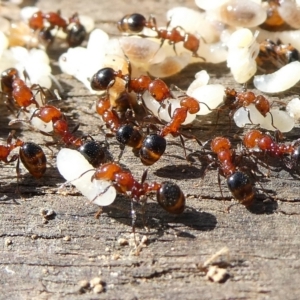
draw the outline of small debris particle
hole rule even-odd
[[[38,235],[34,234],[32,236],[31,234],[31,239],[34,240],[38,239]]]
[[[102,293],[104,289],[103,290],[103,285],[101,284],[97,284],[93,289],[94,294],[97,294]]]
[[[222,268],[220,268],[217,266],[210,266],[206,275],[206,278],[211,281],[214,282],[222,283],[226,281],[229,276],[229,275],[226,269]]]
[[[105,252],[109,252],[110,250],[109,246],[108,248],[107,246],[105,249]]]
[[[71,239],[71,237],[70,236],[66,236],[62,239],[65,241],[70,241]]]
[[[50,220],[54,218],[56,214],[53,209],[48,209],[44,208],[40,210],[41,215],[45,218],[43,219]]]
[[[90,286],[90,284],[88,280],[80,280],[82,281],[78,281],[80,282],[78,283],[81,288],[89,288]]]
[[[121,246],[125,246],[129,244],[129,241],[127,239],[123,238],[119,238],[118,240],[118,244]]]
[[[118,260],[120,258],[120,254],[118,253],[114,253],[111,257],[112,260]]]
[[[13,245],[11,244],[13,243],[11,239],[6,239],[5,242],[5,246]]]
[[[182,169],[182,171],[180,172],[185,173],[186,171],[186,169]]]
[[[97,285],[102,283],[102,281],[101,277],[96,277],[92,279],[91,279],[89,283],[89,284],[92,288],[96,286]]]

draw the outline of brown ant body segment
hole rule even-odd
[[[227,185],[234,198],[247,207],[251,206],[254,200],[255,195],[255,191],[252,185],[249,177],[245,172],[239,171],[236,165],[235,160],[235,153],[231,146],[230,142],[227,138],[221,137],[217,137],[212,140],[211,145],[211,150],[217,155],[219,163],[219,174],[223,175],[226,179]]]
[[[20,176],[19,165],[20,159],[23,164],[32,176],[38,179],[42,177],[46,170],[46,162],[47,162],[45,154],[40,146],[32,142],[24,142],[18,138],[15,138],[13,131],[8,135],[7,141],[7,145],[0,145],[0,161],[3,161],[5,163],[9,163],[17,160],[16,170],[18,177]],[[16,147],[19,147],[19,154],[15,154],[8,160],[9,155]],[[16,141],[12,142],[12,141],[14,137]]]
[[[119,193],[125,194],[129,194],[132,199],[139,202],[143,199],[143,197],[152,192],[156,193],[157,202],[167,211],[174,214],[178,214],[182,213],[185,207],[185,198],[180,188],[175,184],[170,182],[166,182],[158,183],[157,182],[147,183],[145,181],[147,172],[143,174],[141,182],[137,181],[130,172],[125,170],[119,165],[115,163],[106,163],[97,168],[92,178],[98,180],[105,180],[112,181],[114,186]]]
[[[194,35],[190,33],[188,33],[179,26],[175,27],[171,29],[165,28],[167,29],[158,29],[155,18],[151,15],[148,20],[142,15],[137,13],[133,13],[135,14],[126,15],[119,21],[117,26],[120,32],[132,34],[138,34],[142,32],[144,28],[148,28],[156,33],[156,38],[161,40],[161,48],[165,41],[168,41],[170,45],[173,45],[174,50],[176,54],[175,45],[180,42],[183,42],[183,47],[188,50],[192,52],[192,56],[204,59],[197,54],[200,46],[200,39]],[[144,37],[148,37],[143,35],[142,35]]]

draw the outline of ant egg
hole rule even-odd
[[[264,8],[259,4],[251,0],[232,0],[225,3],[217,9],[216,13],[220,20],[225,23],[231,26],[240,27],[255,27],[263,23],[267,19],[267,14]]]
[[[224,86],[219,84],[209,84],[211,85],[206,85],[198,88],[196,89],[191,93],[186,93],[190,96],[196,99],[200,102],[200,107],[201,107],[197,115],[205,115],[211,113],[210,109],[214,109],[218,106],[223,102],[224,92]],[[207,104],[207,106],[202,104],[203,103]]]
[[[265,118],[264,117],[256,108],[254,104],[250,103],[247,107],[242,107],[238,108],[234,114],[233,119],[236,125],[241,128],[246,126],[247,125],[251,124],[255,125],[263,123]],[[250,115],[250,120],[249,118]]]
[[[123,37],[119,39],[120,45],[126,55],[129,59],[132,64],[136,65],[147,65],[150,63],[159,63],[163,61],[166,57],[165,52],[163,47],[161,47],[157,40],[151,40],[146,38],[136,37]]]
[[[225,3],[229,1],[227,0],[209,0],[211,1],[203,0],[195,0],[195,4],[200,8],[204,10],[210,10],[215,9],[219,7]]]
[[[231,36],[228,43],[228,49],[227,66],[230,68],[235,80],[239,83],[245,83],[256,73],[257,69],[257,65],[255,60],[259,52],[259,45],[256,41],[256,39],[258,32],[253,35],[251,31],[245,27],[234,32]]]
[[[299,120],[300,118],[300,99],[298,98],[292,98],[294,99],[290,100],[286,107],[286,110],[289,114],[292,117],[296,120]]]
[[[205,40],[206,43],[210,44],[219,41],[220,31],[214,21],[206,17],[206,13],[197,11],[196,10],[184,7],[176,7],[171,9],[167,13],[167,19],[170,20],[170,24],[168,24],[168,29],[171,28],[181,27],[188,33],[194,34],[198,35]],[[201,48],[204,43],[199,47]]]
[[[115,199],[116,195],[116,191],[110,182],[102,180],[95,180],[91,181],[91,177],[95,171],[91,164],[88,163],[88,162],[82,154],[76,150],[64,148],[59,151],[57,158],[57,166],[58,170],[62,176],[79,190],[85,196],[92,202],[100,206],[106,206],[111,204]]]
[[[294,118],[289,115],[286,111],[278,110],[280,109],[271,109],[270,112],[272,114],[273,120],[273,125],[272,123],[272,119],[270,114],[269,114],[265,117],[264,122],[260,124],[261,128],[263,128],[269,130],[273,130],[277,129],[282,132],[287,132],[291,131],[294,127],[295,126],[295,122]]]
[[[178,73],[189,64],[191,56],[191,53],[181,53],[180,55],[176,56],[170,56],[165,58],[162,62],[149,65],[148,70],[149,74],[155,77],[161,78],[168,77],[174,75]]]
[[[259,75],[255,76],[253,82],[255,87],[259,90],[266,93],[277,93],[285,91],[289,89],[295,85],[300,79],[300,61],[294,61],[284,66],[275,72],[271,74],[263,75]]]
[[[299,29],[300,27],[300,10],[298,4],[293,1],[289,0],[282,0],[284,1],[280,1],[280,4],[277,9],[279,11],[278,12],[282,18],[287,24],[296,29]]]
[[[245,108],[243,107],[239,108],[235,113],[233,117],[234,121],[238,127],[244,127],[247,125],[258,125],[262,128],[269,130],[275,131],[277,129],[283,132],[288,132],[292,130],[295,124],[294,120],[287,112],[276,109],[271,109],[270,112],[271,114],[268,113],[265,118],[256,108],[255,105],[251,103],[250,105]],[[250,115],[250,120],[249,118]]]
[[[191,96],[191,95],[193,92],[195,90],[200,87],[207,85],[209,81],[210,77],[206,70],[202,70],[195,74],[195,80],[191,83],[187,89],[186,93]]]

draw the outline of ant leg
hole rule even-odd
[[[276,129],[277,130],[279,129],[274,125],[274,121],[273,116],[271,112],[267,112],[270,114],[271,118],[271,123],[272,127]]]
[[[101,214],[102,214],[103,210],[102,207],[99,207],[99,208],[95,215],[94,216],[95,219],[99,219]]]
[[[186,149],[184,140],[181,134],[179,135],[181,142],[181,143],[183,147],[186,160],[188,161]]]

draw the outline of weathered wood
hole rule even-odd
[[[1,165],[0,186],[0,284],[1,290],[0,299],[230,299],[298,299],[300,275],[298,271],[300,264],[299,252],[300,236],[298,230],[300,223],[299,212],[300,188],[297,176],[293,177],[285,170],[276,171],[276,162],[271,162],[271,175],[261,181],[263,188],[273,194],[276,201],[263,201],[263,191],[258,198],[256,207],[251,212],[240,205],[233,206],[230,213],[225,212],[231,198],[222,178],[222,188],[226,202],[222,200],[215,170],[208,171],[202,180],[206,165],[195,157],[195,163],[189,165],[183,157],[183,150],[178,146],[179,140],[169,140],[166,155],[155,165],[149,169],[149,180],[163,180],[170,178],[179,184],[187,196],[187,209],[181,216],[175,217],[168,214],[152,201],[146,205],[145,222],[149,231],[144,228],[141,213],[138,214],[136,229],[138,237],[146,235],[148,239],[147,247],[142,248],[139,256],[132,255],[133,245],[121,246],[118,240],[124,238],[131,241],[131,229],[130,200],[119,196],[114,204],[106,208],[98,221],[94,216],[98,207],[86,204],[83,196],[73,190],[66,196],[57,193],[57,188],[64,182],[55,167],[55,159],[49,159],[50,165],[45,175],[39,182],[32,179],[22,167],[24,175],[20,181],[20,189],[25,200],[19,198],[15,192],[17,183],[13,164]],[[175,5],[170,1],[101,1],[40,0],[37,5],[46,11],[60,9],[66,15],[76,11],[94,17],[98,26],[104,28],[112,34],[115,30],[113,25],[102,21],[116,21],[125,14],[137,11],[147,14],[154,13],[160,22],[164,22],[164,12]],[[68,76],[57,74],[58,78],[71,96],[61,104],[74,124],[81,122],[80,130],[103,141],[103,135],[99,129],[100,118],[87,110],[96,97],[84,97],[89,94],[82,85]],[[209,282],[197,266],[225,246],[229,247],[229,279],[223,284]],[[224,64],[210,65],[201,63],[190,66],[180,74],[167,80],[185,89],[196,72],[203,68],[208,70],[214,82],[221,83],[225,86],[237,87]],[[217,131],[211,131],[213,117],[199,118],[191,132],[204,141],[215,135],[223,134],[232,135],[238,131],[235,127],[230,128],[226,114],[222,114]],[[89,280],[100,276],[105,283],[104,293],[95,296],[90,289],[81,295],[79,281]],[[145,167],[127,148],[121,162],[128,166],[136,177],[140,178]],[[7,124],[11,117],[1,104],[0,137],[2,143],[11,129]],[[17,132],[26,140],[32,140],[42,145],[49,139],[24,127]],[[55,213],[54,218],[45,222],[41,209],[52,209]],[[281,100],[288,100],[299,91],[299,86],[280,96]],[[54,64],[63,49],[50,51]],[[120,150],[112,139],[111,151],[116,158]],[[184,0],[177,4],[195,8],[193,1]],[[298,127],[286,136],[293,140],[299,133]],[[197,149],[197,143],[189,141],[186,149]],[[259,167],[262,172],[267,173],[266,169]],[[45,150],[49,158],[51,151]]]

